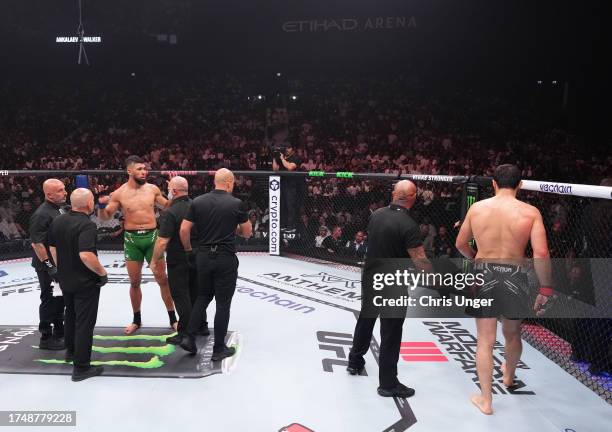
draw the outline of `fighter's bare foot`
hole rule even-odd
[[[486,400],[482,395],[474,395],[472,396],[471,397],[471,401],[483,414],[488,415],[492,415],[493,411],[491,406],[491,402]]]
[[[126,335],[130,335],[136,332],[140,327],[141,326],[135,323],[130,323],[124,330],[124,334]]]
[[[179,332],[178,331],[178,322],[175,321],[175,322],[171,324],[171,326],[174,330],[175,331]]]
[[[506,373],[506,364],[504,361],[501,366],[501,370],[503,374],[503,384],[508,388],[512,387],[515,385],[514,376],[508,376]]]

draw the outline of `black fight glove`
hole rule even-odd
[[[50,259],[47,259],[43,261],[44,266],[45,264],[45,269],[48,274],[54,282],[58,282],[57,271],[57,267],[52,263]]]
[[[96,288],[100,288],[108,283],[108,276],[106,273],[105,275],[99,276],[99,280],[96,284]]]

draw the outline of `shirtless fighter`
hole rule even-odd
[[[529,284],[523,266],[525,262],[525,251],[530,240],[533,253],[534,265],[541,287],[533,308],[539,316],[552,293],[549,254],[544,223],[538,209],[517,199],[516,195],[521,185],[521,172],[516,166],[507,164],[496,167],[493,184],[496,196],[478,202],[471,206],[462,225],[456,241],[456,248],[469,259],[475,258],[475,271],[482,271],[485,283],[475,293],[477,298],[493,299],[491,308],[470,311],[476,317],[477,337],[476,367],[482,394],[472,396],[471,401],[485,414],[493,414],[492,401],[493,349],[496,340],[497,318],[502,318],[502,329],[505,341],[505,362],[502,366],[504,386],[511,387],[514,383],[514,374],[522,352],[522,343],[520,335],[521,319],[529,315]],[[477,252],[469,244],[473,238],[476,242]]]
[[[168,205],[168,200],[163,197],[158,187],[146,182],[148,172],[143,160],[137,156],[129,156],[126,160],[126,166],[129,179],[109,196],[103,196],[99,198],[100,209],[97,216],[103,220],[110,219],[121,207],[124,217],[124,252],[127,269],[130,280],[130,297],[134,316],[132,323],[126,327],[124,333],[128,335],[133,333],[141,327],[141,304],[142,300],[141,281],[142,265],[145,258],[150,265],[153,251],[158,232],[154,209],[156,204],[164,208]],[[160,287],[162,299],[168,312],[171,326],[176,330],[177,326],[177,320],[165,270],[165,263],[162,259],[159,265],[154,268],[153,275]]]

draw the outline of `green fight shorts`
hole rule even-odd
[[[151,261],[154,247],[158,234],[158,229],[148,229],[146,230],[126,230],[124,234],[124,255],[126,261],[135,261],[142,262],[146,259],[149,264]]]

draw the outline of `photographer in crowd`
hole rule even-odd
[[[300,209],[302,205],[301,198],[303,194],[303,189],[304,179],[297,177],[286,176],[281,179],[281,225],[285,228],[293,229],[296,225]],[[297,171],[302,162],[295,152],[293,144],[289,143],[285,146],[281,146],[275,149],[272,154],[272,166],[274,171]]]

